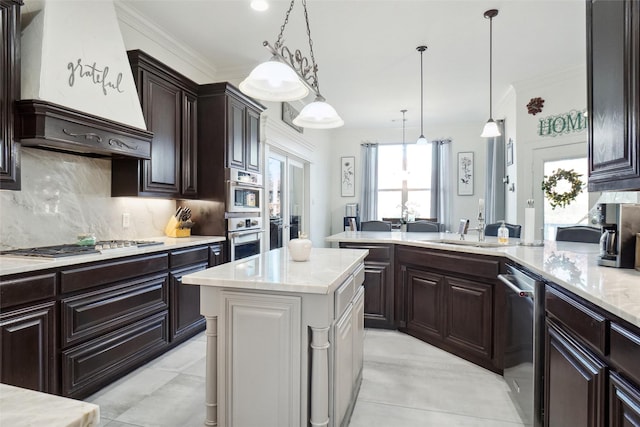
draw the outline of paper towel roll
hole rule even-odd
[[[525,244],[529,244],[534,243],[535,239],[535,208],[525,208],[524,229],[524,235],[523,240]]]

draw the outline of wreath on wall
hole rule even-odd
[[[553,210],[557,207],[565,207],[573,201],[583,189],[584,184],[580,178],[582,175],[577,173],[573,169],[569,170],[559,169],[554,171],[549,177],[545,175],[542,184],[542,189],[545,195],[548,199]],[[558,183],[562,181],[568,182],[571,187],[570,191],[558,192],[557,189]]]

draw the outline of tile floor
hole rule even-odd
[[[508,388],[502,377],[399,332],[368,329],[365,334],[365,357],[362,387],[352,416],[350,427],[399,427],[452,426],[519,427],[523,426],[508,393]],[[131,427],[135,426],[174,427],[202,427],[204,418],[205,335],[201,334],[86,399],[100,406],[102,427]]]

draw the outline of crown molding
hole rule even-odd
[[[202,73],[209,76],[215,80],[217,76],[217,71],[216,67],[203,59],[202,56],[187,45],[183,43],[147,19],[134,8],[118,0],[114,0],[114,4],[118,20],[130,26],[130,27],[149,39],[158,44],[171,53],[197,69]]]

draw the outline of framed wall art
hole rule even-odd
[[[294,118],[298,116],[299,112],[298,110],[294,108],[291,104],[287,102],[282,102],[282,121],[300,133],[303,133],[303,128],[294,124],[293,123]]]
[[[341,157],[341,197],[351,197],[355,196],[355,157],[350,156],[348,157]]]
[[[457,193],[462,196],[474,194],[474,152],[458,152],[458,188]]]
[[[511,138],[510,138],[506,146],[506,162],[507,166],[509,166],[513,164],[513,142]]]

